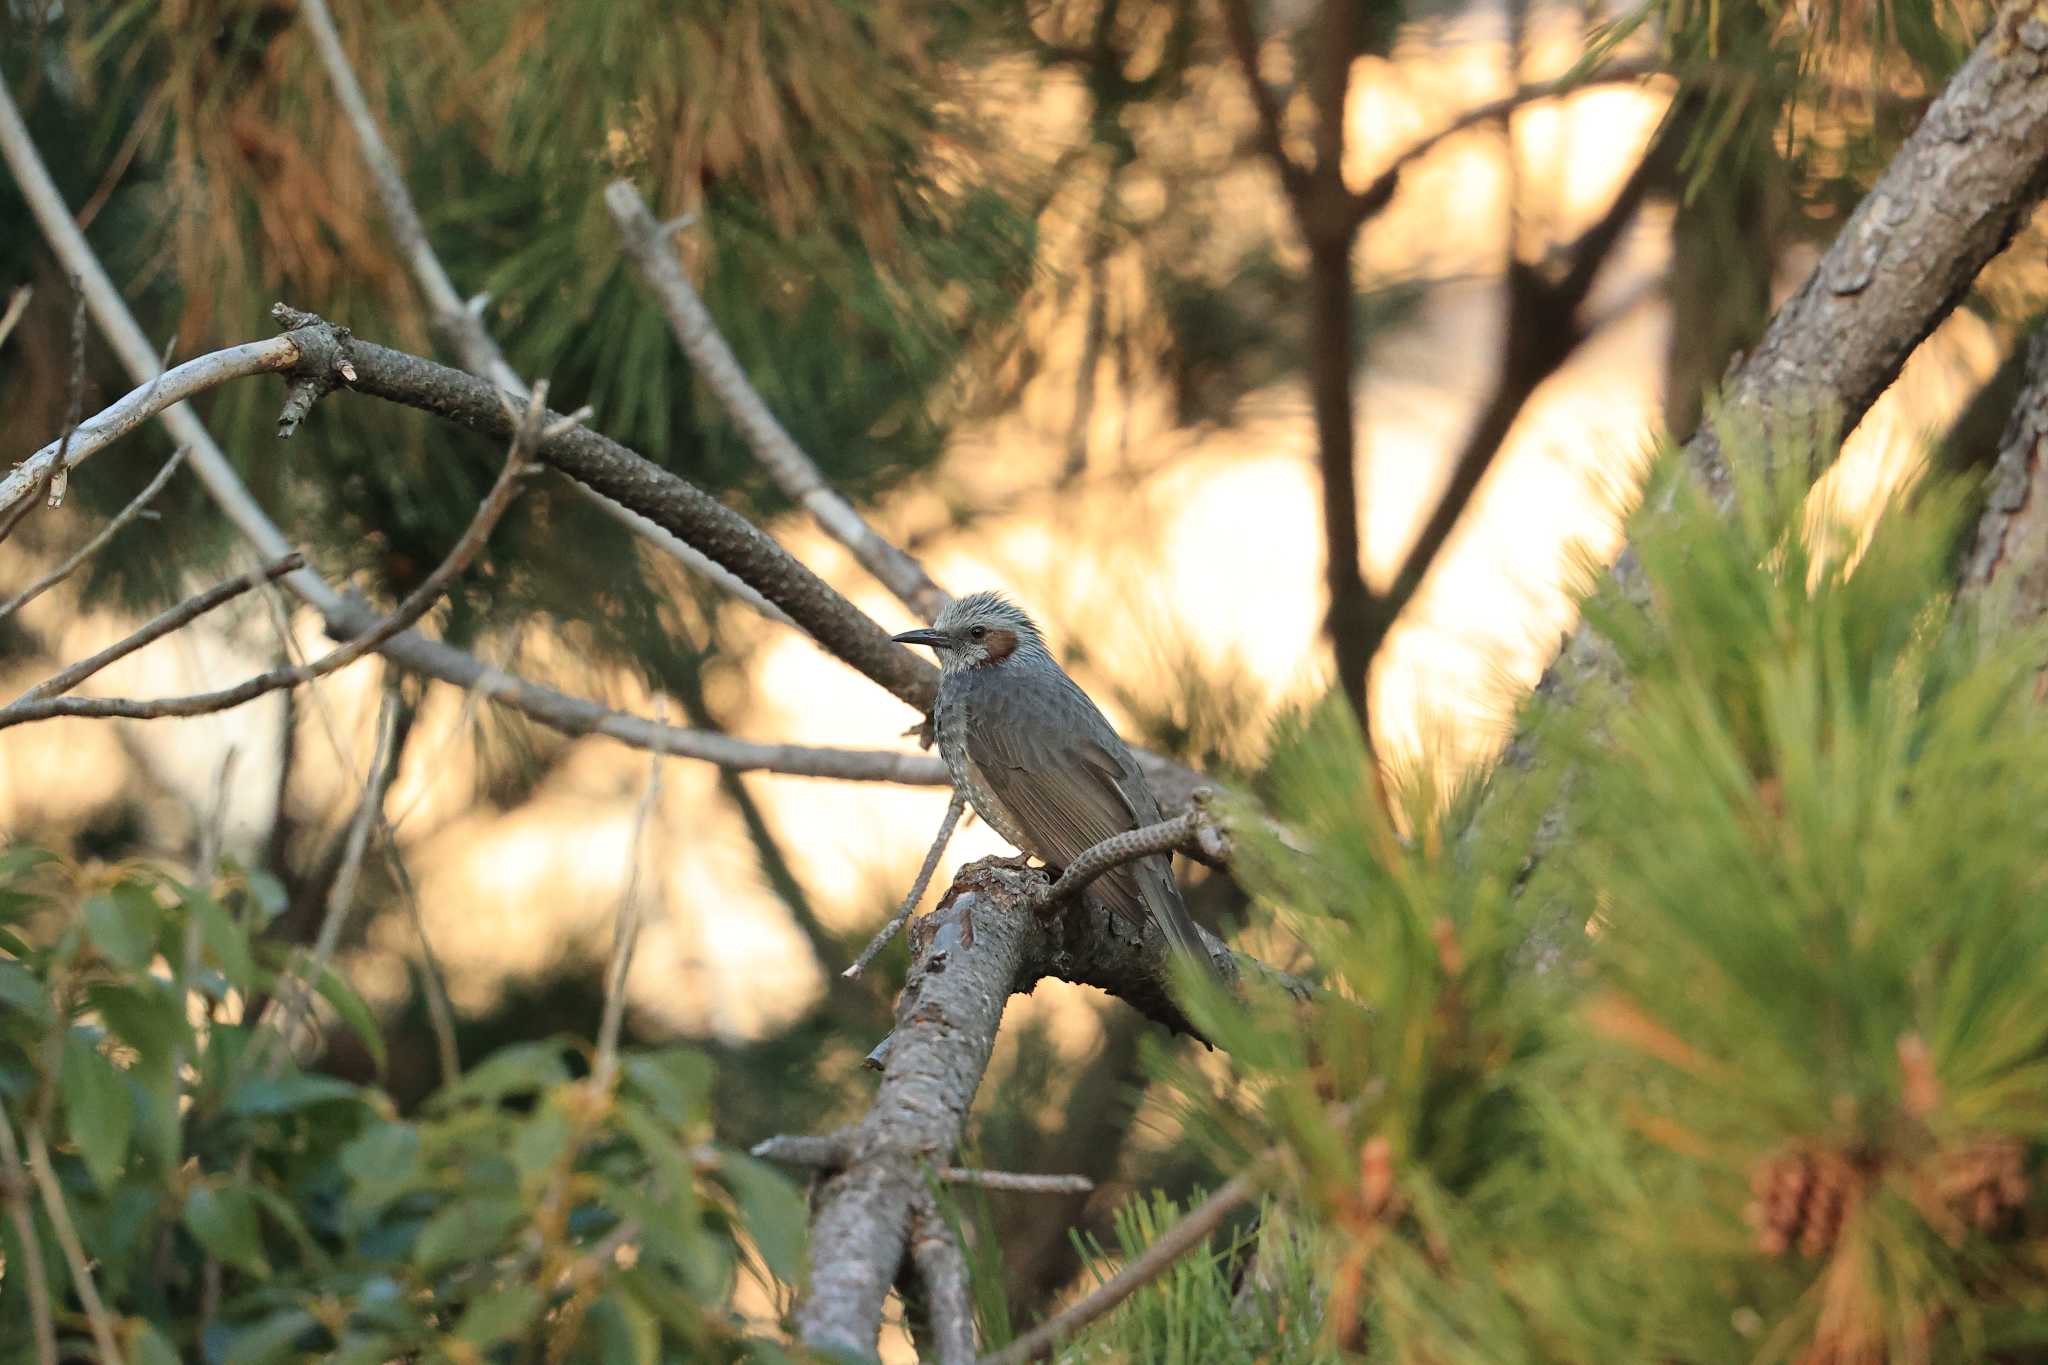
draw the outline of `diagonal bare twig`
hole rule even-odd
[[[376,724],[376,740],[368,778],[347,835],[340,865],[329,887],[325,908],[312,948],[295,973],[297,981],[288,1001],[281,995],[272,998],[258,1022],[259,1029],[271,1019],[277,1020],[275,1032],[263,1032],[261,1046],[269,1046],[268,1069],[274,1077],[295,1048],[293,1037],[311,1004],[311,999],[334,954],[355,899],[355,890],[371,831],[380,820],[397,739],[398,698],[393,688],[385,687]]]
[[[433,249],[394,154],[384,139],[346,53],[325,0],[302,0],[299,6],[320,61],[351,128],[399,248],[426,299],[433,324],[454,347],[465,369],[524,399],[528,389],[482,323],[481,308],[463,300]],[[788,616],[731,572],[659,525],[579,482],[572,486],[607,514],[689,569],[770,619],[794,626]]]
[[[19,322],[33,294],[32,286],[22,284],[11,291],[4,311],[0,311],[0,345],[4,345]]]
[[[24,1266],[25,1290],[29,1300],[32,1332],[37,1348],[38,1365],[56,1365],[59,1359],[47,1270],[44,1263],[41,1242],[34,1225],[30,1200],[30,1177],[24,1165],[11,1120],[0,1105],[0,1182],[4,1182],[4,1196],[9,1218],[15,1229]]]
[[[25,605],[61,582],[114,537],[123,528],[142,514],[183,462],[186,450],[181,446],[132,500],[81,547],[50,572],[0,607],[0,620],[5,620]]]
[[[822,529],[846,546],[870,573],[924,620],[933,620],[950,600],[917,560],[877,533],[848,501],[826,481],[818,467],[787,432],[752,385],[667,243],[668,233],[657,222],[634,186],[624,179],[613,181],[604,192],[606,206],[619,232],[626,255],[658,301],[679,344],[706,385],[717,395],[746,441],[780,488],[807,510]]]
[[[965,799],[956,792],[952,796],[946,813],[909,892],[896,915],[878,931],[856,959],[841,975],[847,979],[857,979],[900,930],[923,897],[938,863],[965,808]]]
[[[1232,1177],[1105,1282],[1053,1318],[1003,1348],[981,1358],[977,1365],[1021,1365],[1050,1358],[1059,1346],[1158,1277],[1186,1253],[1203,1242],[1229,1214],[1252,1198],[1258,1189],[1256,1168]],[[1270,1163],[1270,1155],[1260,1166]]]
[[[601,1094],[609,1091],[615,1078],[619,1040],[623,1022],[625,988],[642,922],[640,890],[643,843],[648,824],[661,796],[662,755],[656,753],[651,760],[647,784],[635,814],[628,856],[628,879],[618,910],[612,956],[606,972],[604,1002],[591,1078],[592,1088]],[[665,720],[665,707],[657,709],[657,717]]]
[[[85,297],[74,277],[73,284],[74,305],[71,330],[71,353],[65,416],[53,459],[34,479],[35,495],[6,509],[0,517],[0,541],[6,540],[21,520],[47,492],[49,507],[55,508],[63,502],[68,472],[67,456],[81,418],[85,372]]]
[[[304,555],[295,551],[270,564],[211,587],[165,610],[128,636],[28,689],[5,708],[0,708],[0,729],[13,722],[8,719],[17,707],[38,700],[59,697],[114,662],[179,629],[208,612],[250,590],[304,566]]]
[[[519,425],[503,470],[449,555],[391,613],[369,629],[308,664],[279,667],[226,689],[182,697],[145,700],[114,698],[25,698],[0,709],[0,728],[59,715],[110,716],[139,719],[206,714],[229,709],[281,688],[299,686],[346,667],[413,625],[428,612],[481,551],[492,529],[512,502],[529,468],[529,452],[542,436],[538,414]],[[536,386],[536,409],[546,387]]]

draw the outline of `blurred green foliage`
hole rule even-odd
[[[1586,608],[1625,666],[1628,696],[1599,731],[1561,715],[1553,764],[1495,774],[1497,806],[1412,783],[1398,825],[1382,809],[1345,707],[1305,714],[1279,738],[1266,789],[1290,843],[1249,832],[1240,866],[1262,905],[1310,944],[1329,997],[1204,1017],[1229,1056],[1228,1077],[1180,1065],[1190,1122],[1232,1163],[1279,1139],[1291,1207],[1322,1236],[1318,1290],[1335,1340],[1371,1359],[1904,1361],[2042,1358],[2040,1158],[2048,1143],[2048,930],[2039,865],[2048,827],[2048,727],[2033,686],[2047,640],[1989,637],[1951,587],[1952,548],[1968,500],[1956,486],[1932,486],[1890,508],[1867,540],[1804,497],[1804,451],[1762,458],[1754,434],[1727,430],[1740,485],[1731,521],[1668,456],[1656,467],[1632,536],[1650,584],[1646,601],[1603,590]],[[1534,836],[1570,768],[1566,825]],[[1528,849],[1549,848],[1532,878]]]
[[[767,1304],[801,1273],[803,1201],[779,1173],[709,1143],[712,1066],[684,1048],[625,1052],[609,1088],[591,1077],[587,1049],[563,1039],[509,1045],[491,1053],[403,1117],[382,1090],[300,1068],[280,1023],[306,1007],[305,962],[259,935],[283,900],[266,878],[234,870],[198,886],[138,863],[90,872],[17,844],[0,856],[0,1097],[14,1152],[49,1171],[60,1207],[8,1157],[4,1178],[10,1217],[0,1231],[0,1360],[34,1360],[28,1259],[40,1262],[60,1339],[83,1343],[90,1327],[57,1220],[67,1223],[129,1360],[222,1362],[522,1359],[540,1341],[552,1360],[600,1362],[784,1359],[731,1305],[738,1278],[758,1280]],[[330,967],[312,981],[326,1026],[353,1029],[380,1062],[384,1045],[371,1012]],[[256,1010],[265,998],[281,1010],[275,1023]]]

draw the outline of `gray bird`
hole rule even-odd
[[[1103,839],[1161,820],[1158,804],[1129,749],[1086,694],[1061,670],[1029,615],[994,592],[979,592],[959,598],[943,610],[932,627],[895,635],[899,643],[929,646],[938,653],[942,670],[934,721],[937,740],[953,784],[987,823],[1014,846],[1060,869]],[[1092,883],[1089,892],[1130,923],[1149,912],[1169,943],[1220,976],[1174,883],[1169,856],[1161,853],[1115,868]]]

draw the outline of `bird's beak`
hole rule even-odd
[[[923,628],[904,632],[891,637],[894,642],[909,645],[922,645],[937,649],[945,649],[950,647],[950,640],[944,633],[934,629]]]

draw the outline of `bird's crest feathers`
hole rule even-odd
[[[1026,612],[1001,594],[993,591],[977,591],[956,599],[944,609],[934,623],[935,628],[950,633],[975,623],[1012,630],[1025,639],[1042,643],[1043,637],[1038,627]]]

